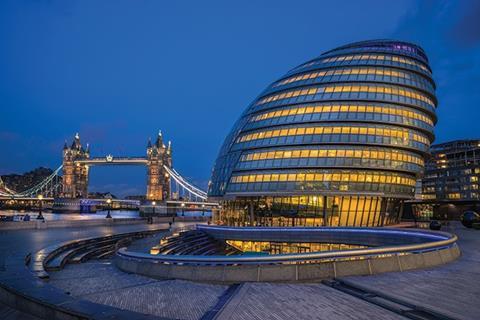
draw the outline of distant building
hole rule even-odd
[[[133,200],[144,201],[146,200],[146,196],[144,195],[129,195],[125,197],[125,200]]]
[[[479,200],[480,158],[480,140],[458,140],[440,144],[432,145],[431,150],[432,157],[426,164],[424,177],[422,180],[422,199],[442,201],[445,200]]]
[[[404,213],[403,217],[407,219],[427,220],[432,219],[458,219],[463,212],[469,210],[480,211],[479,185],[480,171],[480,140],[458,140],[440,144],[432,145],[430,149],[431,156],[426,162],[424,175],[420,182],[420,191],[416,195],[415,200],[407,202],[404,208]]]
[[[93,199],[106,199],[110,198],[111,199],[117,199],[117,197],[109,192],[89,192],[88,194],[88,198]]]

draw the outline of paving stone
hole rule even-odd
[[[21,312],[6,305],[0,302],[0,319],[5,320],[40,320],[40,318]]]
[[[313,284],[284,284],[262,283],[246,283],[221,312],[218,319],[223,320],[230,319],[235,320],[278,319],[357,319],[406,319],[398,315],[376,306],[331,288],[319,283]]]
[[[133,274],[123,273],[114,266],[111,260],[95,260],[88,263],[67,265],[64,270],[50,273],[50,284],[67,292],[74,297],[127,310],[163,317],[177,319],[199,319],[211,308],[215,305],[221,295],[227,290],[228,286],[197,283],[185,281],[173,280],[161,281]]]
[[[478,319],[480,312],[480,279],[480,231],[465,228],[458,223],[454,223],[448,228],[443,231],[459,234],[459,245],[462,255],[459,259],[451,263],[429,269],[400,272],[388,273],[371,276],[357,276],[344,278],[363,287],[387,293],[408,302],[431,309],[457,319]]]
[[[68,291],[74,302],[83,303],[91,302],[116,307],[122,309],[173,319],[201,319],[219,300],[229,286],[174,280],[156,280],[137,275],[124,273],[115,268],[110,260],[98,260],[82,264],[70,265],[58,272],[52,272],[49,284],[64,292]],[[431,269],[346,278],[363,286],[387,293],[418,305],[428,307],[455,318],[462,319],[476,319],[480,311],[479,299],[480,295],[480,231],[466,229],[455,223],[448,231],[459,233],[462,256],[455,262]],[[319,283],[302,284],[276,283],[245,283],[225,305],[218,315],[220,319],[404,319],[398,315],[354,297]],[[0,280],[6,281],[2,274],[16,275],[8,281],[22,280],[20,269],[8,270],[19,264],[28,252],[34,252],[51,245],[72,239],[99,236],[115,232],[132,232],[145,226],[118,226],[77,229],[32,230],[0,232],[0,268]],[[132,243],[132,248],[139,248],[155,244],[157,240],[152,238]],[[0,305],[0,314],[9,319],[11,310]]]

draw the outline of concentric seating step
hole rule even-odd
[[[231,255],[232,254],[238,254],[239,251],[225,243],[217,240],[211,237],[202,231],[197,230],[189,231],[182,232],[177,235],[167,237],[162,239],[162,242],[167,242],[155,248],[158,249],[159,254],[168,255],[168,254],[175,255],[202,255],[225,254]]]
[[[202,241],[192,243],[190,242],[186,243],[182,246],[176,250],[174,254],[180,255],[185,254],[190,254],[192,250],[206,246],[212,244],[212,240],[208,238],[204,239],[202,239]]]
[[[96,257],[108,251],[111,251],[115,249],[115,245],[104,245],[106,246],[97,247],[87,251],[76,257],[74,258],[80,263],[86,262],[86,261]]]
[[[29,265],[29,269],[38,277],[44,279],[49,279],[48,271],[60,270],[64,267],[66,263],[71,263],[82,262],[92,258],[99,257],[103,258],[114,253],[116,248],[116,244],[120,242],[129,241],[133,238],[141,238],[162,231],[166,229],[154,229],[152,230],[147,230],[114,235],[110,235],[96,238],[82,239],[68,241],[49,246],[29,256],[30,258],[26,264]]]
[[[68,263],[79,263],[83,262],[82,259],[84,256],[94,249],[108,245],[114,245],[123,239],[108,239],[110,240],[101,241],[80,247],[75,254],[70,257],[69,258]]]
[[[214,252],[218,252],[220,249],[217,243],[212,243],[212,242],[207,245],[199,248],[198,248],[192,252],[189,252],[189,254],[194,255],[208,255],[209,252],[213,252],[212,255]]]
[[[197,236],[186,239],[180,237],[174,241],[172,241],[159,247],[159,252],[163,254],[168,254],[173,253],[171,252],[180,245],[187,243],[190,243],[194,241],[199,241],[208,237],[205,235],[197,235]]]
[[[55,256],[54,257],[53,259],[49,260],[45,266],[45,270],[50,271],[54,271],[61,270],[71,257],[77,253],[79,249],[80,248],[71,248],[73,249],[66,250]]]
[[[96,259],[104,259],[109,257],[115,254],[116,250],[115,249],[111,249],[113,250],[110,250],[96,256]]]

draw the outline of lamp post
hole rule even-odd
[[[152,203],[152,215],[154,216],[155,215],[155,211],[156,201],[152,201],[151,205]]]
[[[182,212],[182,216],[184,216],[184,211],[185,203],[182,202],[181,204]]]
[[[39,213],[36,219],[41,220],[45,219],[44,218],[42,214],[43,199],[43,195],[41,194],[40,193],[37,197],[37,198],[40,202],[39,203]]]
[[[112,199],[109,198],[106,200],[107,204],[107,213],[106,218],[111,219],[112,217],[110,212],[111,208]]]

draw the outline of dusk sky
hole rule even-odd
[[[75,133],[79,133],[83,143],[90,142],[92,155],[144,156],[148,137],[154,138],[160,128],[166,140],[172,140],[174,168],[202,188],[206,186],[219,148],[234,122],[251,101],[270,83],[293,67],[340,45],[368,39],[389,38],[414,42],[426,50],[437,86],[439,120],[436,129],[436,143],[456,139],[479,138],[480,96],[480,1],[183,1],[144,1],[1,0],[0,8],[0,174],[21,173],[40,166],[56,169],[61,163],[61,153],[65,139],[70,143]],[[117,195],[144,194],[146,187],[146,169],[142,167],[93,167],[90,176],[90,191],[111,191]]]

